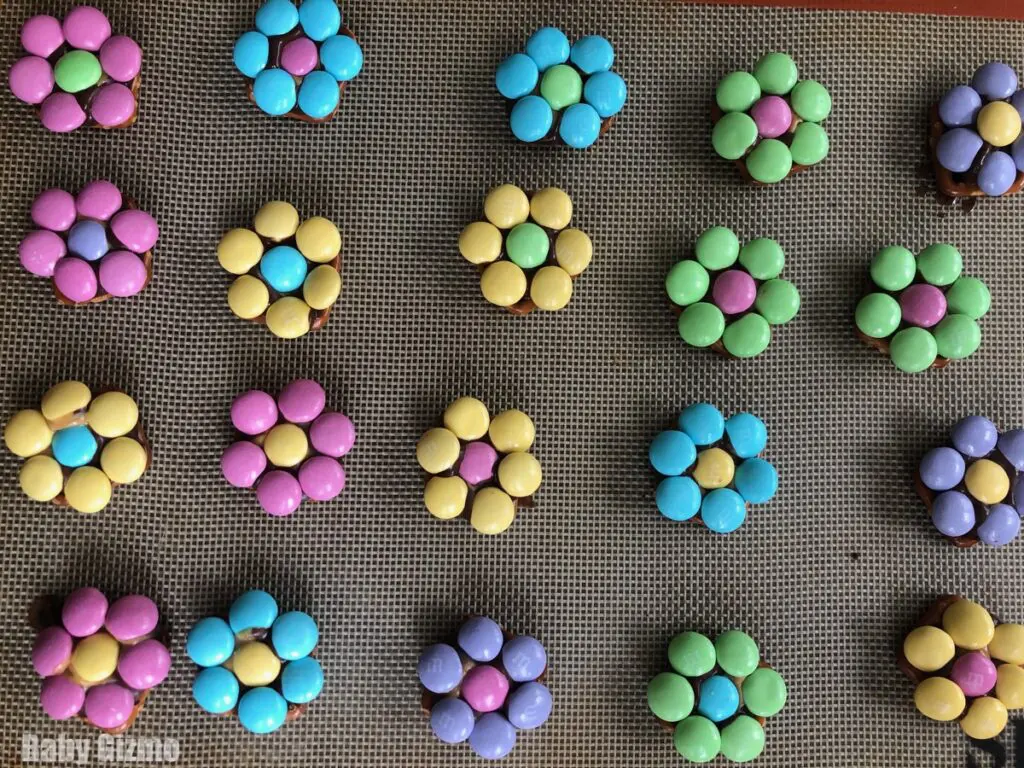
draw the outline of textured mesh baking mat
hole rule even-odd
[[[1023,619],[1024,544],[959,551],[933,532],[910,481],[915,462],[965,412],[985,412],[1004,427],[1024,424],[1021,227],[1024,197],[984,204],[965,217],[917,193],[927,106],[989,58],[1007,59],[1019,69],[1024,24],[943,18],[702,7],[675,3],[347,2],[343,13],[365,47],[366,63],[333,122],[317,127],[258,115],[230,61],[233,40],[251,25],[256,2],[107,2],[114,29],[139,39],[146,53],[140,122],[131,130],[50,135],[5,88],[0,100],[0,317],[1,415],[34,405],[49,384],[72,377],[134,393],[156,450],[152,470],[93,518],[26,501],[16,487],[17,460],[4,450],[0,462],[0,728],[3,763],[16,762],[21,734],[95,736],[83,725],[50,723],[39,712],[25,613],[33,596],[93,583],[113,595],[138,590],[155,597],[173,626],[174,668],[130,733],[179,739],[182,765],[478,766],[470,750],[437,743],[420,713],[414,663],[421,646],[448,636],[465,613],[480,611],[543,640],[550,654],[554,714],[544,729],[523,735],[507,766],[671,766],[681,761],[645,707],[645,683],[666,665],[666,643],[677,630],[745,628],[788,682],[791,702],[771,721],[761,766],[923,766],[964,764],[965,740],[955,725],[931,723],[916,713],[893,656],[899,637],[936,594],[949,591],[977,597],[1005,620]],[[194,669],[182,650],[187,627],[256,585],[319,619],[327,687],[305,717],[268,739],[200,712],[189,697]],[[227,410],[234,395],[254,385],[274,391],[298,375],[317,378],[360,429],[343,496],[277,521],[260,512],[253,495],[229,488],[219,475],[218,456],[231,436]],[[978,354],[941,372],[908,377],[854,338],[851,318],[869,256],[890,241],[918,249],[937,240],[961,245],[969,273],[987,280],[994,298]],[[34,194],[50,184],[75,189],[95,177],[111,178],[159,218],[156,281],[139,297],[83,309],[58,307],[44,282],[21,272],[15,253]],[[344,293],[325,330],[288,343],[230,316],[214,248],[223,230],[247,224],[262,201],[280,198],[338,222],[344,237]],[[663,293],[663,274],[712,223],[733,226],[743,238],[774,236],[782,243],[805,306],[760,358],[740,364],[682,346]],[[435,521],[424,511],[413,444],[449,401],[462,393],[533,415],[545,477],[537,503],[498,538],[476,535],[465,523]],[[457,256],[456,234],[478,215],[486,190],[504,181],[565,187],[597,252],[566,311],[516,318],[483,303],[475,270]],[[659,517],[646,456],[649,439],[695,399],[758,413],[769,425],[767,456],[781,471],[781,493],[727,538]],[[752,189],[710,151],[708,105],[717,79],[771,49],[792,51],[804,75],[828,84],[836,106],[826,125],[835,149],[824,165],[770,189]],[[631,99],[611,133],[588,152],[513,143],[492,81],[494,65],[545,23],[611,38]],[[17,56],[17,27],[32,12],[65,12],[70,4],[9,0],[0,10],[2,62]]]

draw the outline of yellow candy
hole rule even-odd
[[[36,501],[45,502],[50,501],[62,491],[64,481],[62,469],[58,462],[50,456],[38,455],[30,458],[23,464],[19,473],[20,486],[25,494],[30,498]]]
[[[238,647],[231,658],[231,668],[241,684],[252,687],[269,685],[275,681],[280,673],[281,663],[269,646],[261,642],[249,642]]]
[[[332,306],[339,297],[342,287],[342,279],[339,271],[329,264],[321,264],[310,272],[303,285],[303,296],[307,304],[315,310],[322,310]]]
[[[719,448],[710,448],[698,454],[696,465],[692,473],[693,478],[703,489],[711,489],[724,488],[732,482],[735,470],[735,465],[731,456],[725,451]]]
[[[146,451],[140,443],[130,437],[118,437],[105,445],[102,451],[100,461],[102,470],[112,482],[124,485],[132,483],[139,479],[147,468],[148,458]]]
[[[308,452],[308,440],[305,432],[295,424],[286,423],[276,425],[267,434],[263,444],[263,448],[268,460],[277,467],[295,467],[305,459]]]
[[[511,409],[498,414],[492,419],[488,432],[491,441],[495,449],[502,453],[511,453],[517,451],[528,451],[532,445],[535,438],[535,426],[529,416],[519,410]]]
[[[983,140],[996,147],[1002,147],[1010,145],[1020,136],[1022,125],[1021,117],[1016,108],[1009,103],[1002,101],[993,101],[984,106],[978,114],[977,121],[978,131]]]
[[[460,439],[467,441],[478,440],[487,433],[490,422],[489,412],[483,402],[473,397],[460,397],[448,406],[443,415],[443,424]]]
[[[296,243],[299,251],[308,259],[313,262],[323,264],[330,262],[341,252],[341,236],[339,231],[333,223],[324,217],[312,217],[301,224],[295,233]]]
[[[500,229],[509,229],[526,221],[530,212],[530,204],[525,192],[513,185],[506,184],[497,187],[489,192],[485,199],[484,208],[485,217],[493,224]]]
[[[235,280],[228,289],[227,299],[229,307],[236,316],[245,319],[252,319],[261,315],[266,311],[269,304],[269,291],[265,283],[256,277],[249,275],[242,275]]]
[[[991,617],[987,610],[980,605],[970,600],[960,599],[950,605],[944,612],[942,618],[943,627],[953,640],[956,646],[970,650],[980,650],[990,643],[994,635],[994,625]]]
[[[941,721],[948,721],[957,718],[962,712],[967,703],[963,692],[951,679],[940,677],[930,677],[921,682],[914,691],[914,699],[916,707],[922,714],[931,719]]]
[[[491,535],[502,533],[510,526],[515,516],[515,503],[505,492],[493,487],[488,487],[479,491],[474,497],[470,519],[471,526],[481,533]]]
[[[1009,491],[1010,484],[1009,479],[1005,471],[1000,465],[989,459],[980,459],[971,465],[966,471],[965,482],[968,492],[975,498],[985,504],[994,504],[1003,500]]]
[[[254,228],[258,234],[270,240],[279,241],[289,238],[296,233],[299,223],[299,215],[295,207],[284,201],[272,201],[263,205],[257,213],[254,220]]]
[[[119,654],[119,643],[110,635],[104,632],[99,632],[82,639],[76,644],[70,660],[70,667],[72,674],[80,680],[89,683],[97,683],[105,680],[113,675],[116,670]]]
[[[460,443],[455,434],[446,428],[432,428],[422,435],[416,446],[417,461],[424,470],[430,474],[437,474],[451,469],[459,458],[460,450]]]
[[[488,266],[483,273],[480,281],[482,294],[487,301],[498,306],[506,307],[514,304],[522,299],[526,292],[527,282],[525,274],[521,268],[512,262],[503,260],[494,263]]]
[[[84,383],[76,381],[66,381],[58,384],[49,389],[42,398],[41,407],[42,414],[48,422],[59,422],[86,408],[92,397],[90,390]]]
[[[474,264],[481,264],[493,262],[499,257],[503,245],[501,232],[492,223],[481,221],[470,223],[462,232],[459,238],[459,249],[462,256],[468,261]]]
[[[916,628],[909,633],[905,639],[903,648],[904,654],[908,662],[917,669],[926,672],[931,672],[939,670],[952,660],[955,654],[955,645],[952,638],[945,631],[933,626],[922,626]]]
[[[256,233],[248,229],[238,228],[231,230],[224,235],[217,247],[217,257],[222,268],[235,275],[244,275],[259,263],[264,251],[263,243]]]
[[[9,450],[16,455],[23,458],[35,455],[47,449],[50,445],[52,438],[52,430],[43,416],[39,411],[31,410],[23,410],[14,414],[5,427],[4,440]]]
[[[133,430],[138,422],[139,413],[137,405],[133,399],[123,392],[112,391],[98,395],[91,403],[86,415],[86,421],[89,427],[100,436],[108,438],[119,437],[128,433]]]
[[[111,496],[111,484],[107,475],[99,469],[89,466],[84,466],[75,469],[69,477],[65,485],[64,493],[69,506],[81,513],[90,514],[100,511],[109,503]]]
[[[300,299],[292,296],[285,296],[274,302],[266,312],[266,325],[273,334],[281,338],[299,338],[310,331],[310,306]]]
[[[985,696],[974,700],[960,723],[963,732],[971,738],[984,740],[996,737],[1005,729],[1008,719],[1007,707],[998,699],[989,696]]]
[[[500,461],[498,469],[498,479],[501,486],[507,493],[514,497],[521,498],[532,495],[540,486],[542,479],[542,471],[538,460],[531,454],[524,452],[512,452]]]
[[[571,219],[573,208],[571,199],[563,190],[553,187],[548,187],[535,193],[530,204],[530,213],[535,222],[544,227],[556,230],[560,230],[566,227]]]
[[[533,277],[530,288],[530,297],[540,310],[556,311],[565,307],[571,298],[573,290],[572,281],[567,272],[560,267],[554,266],[547,266],[538,270]]]
[[[994,659],[1014,664],[1024,664],[1024,625],[1008,623],[995,626],[992,639],[988,646],[989,655]]]
[[[997,668],[997,680],[995,688],[996,697],[1002,702],[1007,709],[1019,709],[1024,708],[1024,668],[1011,664],[1003,664]]]
[[[468,486],[461,477],[453,476],[451,477],[433,477],[427,482],[424,492],[424,502],[431,515],[443,520],[453,519],[463,513],[468,493]]]
[[[559,233],[555,242],[555,255],[557,263],[571,276],[579,275],[588,267],[592,259],[593,251],[592,241],[585,233],[577,229],[566,229]]]

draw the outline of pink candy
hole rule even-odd
[[[278,417],[277,405],[273,398],[265,392],[258,390],[252,390],[236,398],[231,407],[231,421],[235,428],[246,435],[258,435],[268,430],[276,424]]]
[[[509,681],[499,670],[492,666],[486,665],[474,666],[468,671],[462,681],[461,690],[462,696],[472,709],[481,713],[496,711],[502,707],[509,691]]]
[[[778,95],[770,95],[762,98],[751,108],[750,113],[757,127],[759,135],[765,138],[776,138],[786,133],[792,125],[792,112],[788,103]]]
[[[38,104],[44,101],[52,92],[55,84],[54,73],[49,63],[43,58],[35,56],[28,56],[20,59],[12,66],[9,75],[9,85],[14,96],[21,101],[30,104]]]
[[[74,202],[80,216],[101,221],[107,221],[120,210],[123,204],[123,198],[117,187],[109,181],[103,180],[95,180],[86,185],[78,194]]]
[[[20,39],[23,48],[29,53],[42,58],[47,58],[64,44],[64,37],[60,21],[50,15],[37,15],[27,20],[22,27]]]
[[[167,676],[171,662],[170,654],[164,645],[155,639],[148,639],[122,650],[119,659],[117,669],[119,675],[126,685],[135,690],[147,690],[160,684]]]
[[[74,196],[64,190],[56,188],[51,188],[41,193],[35,200],[32,205],[30,214],[33,221],[40,227],[57,232],[67,231],[74,224],[76,217],[76,208]]]
[[[267,513],[274,517],[286,516],[295,512],[301,502],[302,496],[302,490],[299,482],[294,476],[283,470],[275,470],[264,475],[257,488],[257,496],[260,504]]]
[[[315,456],[306,460],[300,468],[298,477],[301,488],[304,494],[311,499],[318,501],[325,501],[335,498],[345,488],[345,473],[343,468],[335,459],[325,456]]]
[[[98,289],[97,275],[91,266],[85,261],[79,258],[69,256],[59,260],[54,269],[53,278],[55,286],[60,293],[71,302],[80,303],[89,301],[97,295]]]
[[[308,423],[316,419],[324,409],[326,398],[326,394],[322,386],[314,381],[306,379],[299,379],[287,385],[278,396],[278,405],[284,418],[293,423],[298,424]]]
[[[83,637],[96,633],[104,624],[108,607],[108,602],[104,594],[94,587],[85,587],[79,589],[67,596],[62,607],[62,622],[66,630],[74,637]]]
[[[83,688],[64,676],[52,676],[43,681],[40,693],[40,701],[43,711],[51,718],[57,720],[64,720],[73,717],[81,710],[84,703],[86,694]]]
[[[103,290],[116,297],[128,297],[136,295],[144,288],[148,278],[147,270],[143,261],[135,254],[129,251],[121,250],[107,253],[101,260],[99,270],[99,282]]]
[[[322,454],[336,458],[340,458],[348,453],[354,444],[356,436],[354,424],[347,416],[334,412],[325,412],[316,418],[310,428],[309,437],[313,448]]]
[[[57,92],[50,95],[43,101],[40,110],[40,118],[43,125],[48,129],[54,132],[70,132],[81,126],[86,121],[86,114],[72,94]]]
[[[246,441],[236,441],[222,454],[221,465],[222,473],[227,481],[235,487],[246,488],[252,487],[266,468],[267,460],[264,451],[256,444]]]
[[[64,36],[69,45],[75,48],[97,52],[103,44],[111,35],[111,26],[109,21],[101,11],[91,6],[79,6],[72,9],[64,19],[62,27]]]
[[[62,627],[52,626],[44,629],[37,635],[32,651],[32,659],[33,667],[40,676],[47,677],[63,672],[69,662],[73,649],[74,641],[70,634]]]
[[[291,74],[297,76],[304,76],[316,68],[318,61],[318,53],[316,44],[310,39],[305,37],[301,37],[293,40],[284,45],[280,58],[280,66]]]
[[[142,53],[137,43],[129,37],[120,35],[111,37],[104,42],[100,50],[99,59],[103,70],[114,80],[126,83],[131,81],[137,76],[141,69]]]
[[[466,447],[459,469],[459,474],[469,485],[474,486],[489,480],[493,477],[495,465],[498,459],[498,455],[495,449],[487,442],[470,442]]]
[[[132,92],[124,85],[120,83],[108,83],[98,88],[93,97],[90,106],[92,118],[102,127],[111,128],[124,124],[131,118],[135,111],[136,104]]]
[[[739,270],[727,270],[719,275],[715,280],[712,291],[712,295],[715,302],[725,315],[738,314],[747,310],[753,305],[756,297],[756,285],[752,277],[746,272]]]
[[[159,611],[155,603],[148,597],[141,595],[127,595],[117,600],[110,605],[106,615],[105,626],[108,632],[116,639],[121,642],[127,642],[146,636],[155,630],[159,620]]]
[[[19,245],[19,261],[26,270],[38,276],[47,277],[53,276],[55,267],[59,260],[63,258],[67,253],[65,241],[55,233],[45,230],[38,230],[30,233],[22,241]]]
[[[123,725],[129,718],[135,705],[135,698],[131,691],[118,683],[107,683],[89,689],[85,696],[85,717],[93,724],[104,729],[112,729]]]
[[[975,651],[966,654],[957,659],[954,663],[949,676],[962,690],[966,697],[977,697],[986,695],[993,689],[996,683],[997,675],[996,667],[988,657],[981,653]]]
[[[947,302],[945,296],[939,288],[928,284],[914,284],[905,289],[900,296],[900,304],[903,320],[911,325],[927,328],[934,326],[946,316]]]

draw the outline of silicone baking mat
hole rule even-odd
[[[25,615],[33,596],[93,583],[111,595],[140,590],[156,598],[172,624],[174,668],[130,733],[179,740],[181,766],[479,766],[469,750],[437,743],[420,713],[415,664],[420,647],[447,637],[466,613],[483,612],[547,644],[555,709],[547,726],[522,736],[506,766],[676,766],[680,759],[645,707],[645,683],[666,666],[666,642],[679,630],[747,629],[789,684],[790,702],[769,724],[761,766],[929,766],[965,764],[966,741],[955,725],[929,722],[917,713],[894,658],[901,635],[935,596],[948,591],[977,598],[1004,620],[1024,620],[1024,544],[958,551],[934,533],[910,481],[916,461],[964,413],[983,412],[1005,428],[1024,423],[1020,236],[1024,197],[985,202],[968,215],[952,212],[919,191],[927,105],[987,59],[1005,59],[1019,69],[1024,24],[922,16],[709,7],[671,2],[345,2],[344,17],[363,42],[367,61],[333,122],[320,127],[266,118],[250,104],[229,56],[234,39],[251,25],[256,2],[107,2],[114,29],[139,39],[145,51],[140,122],[130,130],[51,135],[5,90],[0,99],[0,340],[0,413],[33,406],[47,386],[66,377],[119,386],[136,395],[156,450],[152,470],[92,518],[25,500],[17,488],[17,461],[5,450],[0,459],[0,727],[3,763],[17,763],[22,735],[96,737],[84,725],[50,723],[40,713]],[[304,718],[265,738],[199,711],[189,696],[194,670],[182,648],[187,628],[253,586],[320,620],[326,689]],[[342,497],[276,521],[219,476],[219,454],[231,437],[227,411],[234,395],[252,386],[275,390],[298,375],[317,378],[360,430]],[[77,310],[56,306],[45,283],[20,271],[15,254],[33,196],[50,184],[75,189],[97,176],[112,179],[155,214],[161,226],[154,283],[140,297]],[[918,250],[937,240],[959,244],[969,273],[987,281],[994,297],[979,353],[942,371],[907,377],[853,336],[852,314],[871,253],[893,241]],[[268,199],[290,199],[304,215],[326,214],[344,230],[344,295],[326,330],[286,343],[230,316],[214,248],[223,231],[243,224]],[[781,241],[805,305],[762,357],[741,364],[682,346],[662,290],[665,273],[713,223]],[[413,446],[451,399],[473,393],[494,408],[519,407],[534,417],[545,478],[537,504],[496,539],[427,515]],[[484,304],[475,270],[456,253],[457,232],[478,215],[487,189],[504,182],[565,187],[597,252],[566,311],[517,318]],[[648,441],[697,399],[759,414],[770,428],[766,455],[781,471],[781,492],[727,538],[664,519],[654,510]],[[772,49],[791,51],[805,76],[828,84],[836,106],[826,124],[834,151],[824,165],[768,190],[750,188],[710,149],[708,108],[716,80]],[[610,133],[588,152],[514,143],[492,81],[494,66],[543,23],[611,38],[630,101]],[[14,60],[19,22],[37,11],[66,12],[69,3],[9,1],[0,9],[2,62]]]

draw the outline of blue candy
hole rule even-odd
[[[744,459],[755,457],[764,450],[767,442],[767,430],[763,420],[750,413],[742,412],[733,415],[725,421],[724,428],[733,450],[738,457]]]
[[[482,716],[476,723],[469,737],[470,746],[477,755],[486,759],[500,759],[509,754],[516,744],[516,730],[508,720],[496,712],[491,712]]]
[[[453,690],[461,681],[463,673],[461,659],[458,652],[452,647],[446,644],[436,644],[426,648],[422,651],[418,660],[417,669],[418,678],[423,686],[429,691],[436,694],[445,694]]]
[[[947,536],[961,536],[967,534],[975,527],[976,517],[973,503],[967,495],[958,491],[947,491],[937,495],[932,504],[932,521],[936,528],[943,534]]]
[[[978,185],[986,195],[996,197],[1005,194],[1013,184],[1017,175],[1017,168],[1013,157],[1008,153],[1001,151],[992,151],[983,162],[977,178]]]
[[[541,73],[552,67],[567,61],[570,54],[570,46],[567,36],[560,30],[553,27],[543,27],[534,32],[526,41],[525,52],[536,64]]]
[[[298,704],[308,703],[319,696],[323,688],[324,678],[322,669],[318,661],[310,656],[283,665],[281,676],[281,692],[287,701]]]
[[[63,466],[72,468],[84,466],[93,460],[98,448],[97,440],[91,430],[86,425],[78,425],[56,431],[53,436],[51,447],[54,458]]]
[[[239,37],[234,46],[233,59],[236,67],[245,77],[254,78],[267,66],[269,58],[269,39],[259,31],[248,31]]]
[[[951,128],[969,126],[973,125],[982,105],[982,100],[979,94],[972,88],[966,85],[958,85],[948,91],[940,100],[938,110],[940,119],[945,126]]]
[[[512,725],[519,729],[533,729],[539,727],[545,723],[549,717],[552,709],[552,698],[550,692],[542,683],[530,682],[518,688],[509,695],[507,707],[508,718]]]
[[[559,126],[559,135],[566,144],[577,149],[584,149],[594,144],[599,136],[601,125],[601,117],[593,106],[583,103],[576,103],[564,110]]]
[[[451,744],[464,742],[469,737],[475,722],[475,716],[471,707],[462,699],[451,697],[446,697],[436,702],[430,711],[430,722],[431,728],[436,737],[443,742]]]
[[[296,89],[295,82],[292,76],[284,70],[279,68],[270,68],[262,71],[255,78],[253,84],[253,97],[258,107],[266,113],[273,116],[278,116],[288,113],[296,106]]]
[[[551,107],[542,97],[534,95],[528,95],[516,102],[511,111],[510,118],[510,124],[513,134],[523,142],[534,142],[544,138],[551,129],[554,117]]]
[[[778,487],[778,478],[777,473],[772,464],[762,458],[752,458],[742,462],[735,470],[734,481],[735,487],[744,500],[753,504],[767,503],[775,494]]]
[[[608,118],[618,114],[624,106],[627,96],[627,89],[626,84],[622,77],[613,72],[600,72],[588,78],[584,86],[583,93],[584,100],[592,106],[602,118]]]
[[[521,635],[514,638],[504,645],[502,652],[502,664],[511,680],[517,682],[526,682],[534,680],[541,675],[547,664],[546,652],[542,644],[534,638],[526,635]]]
[[[302,611],[292,611],[283,614],[274,621],[271,631],[271,637],[274,648],[281,660],[293,661],[307,657],[313,651],[319,640],[318,626],[312,617]]]
[[[539,71],[535,62],[528,56],[522,53],[516,53],[504,60],[497,68],[495,78],[496,88],[502,96],[508,99],[516,99],[531,93],[536,86],[539,76]]]
[[[464,652],[473,660],[479,662],[489,662],[496,658],[502,649],[504,641],[503,633],[499,625],[490,618],[482,616],[476,616],[465,622],[458,631],[457,642]]]
[[[298,92],[298,104],[301,111],[305,114],[315,119],[321,119],[331,114],[338,106],[340,95],[338,80],[329,72],[317,70],[309,73],[305,76]]]
[[[741,526],[746,516],[746,507],[743,499],[737,492],[727,488],[721,488],[710,491],[704,498],[701,508],[701,517],[706,526],[716,533],[725,534],[733,532]]]
[[[283,35],[292,30],[299,22],[299,12],[295,5],[289,0],[268,0],[256,11],[255,22],[258,30],[268,37]]]
[[[692,439],[684,432],[673,430],[667,430],[656,436],[652,442],[649,451],[650,462],[656,471],[663,475],[671,477],[680,475],[693,464],[696,458],[696,448]]]
[[[189,632],[186,639],[186,652],[190,659],[199,666],[206,667],[213,667],[227,661],[234,652],[235,642],[235,637],[227,623],[222,619],[215,617],[208,617],[197,622]]]
[[[192,689],[194,700],[204,710],[213,714],[223,714],[234,709],[238,700],[240,689],[238,681],[234,674],[226,668],[219,666],[213,666],[202,669],[194,680]]]
[[[614,62],[614,50],[612,45],[604,36],[590,35],[581,38],[571,46],[570,60],[579,70],[588,75],[609,70]]]
[[[673,476],[664,478],[659,484],[656,491],[656,504],[658,509],[666,518],[676,521],[683,521],[688,520],[695,516],[700,509],[701,501],[701,490],[693,478]]]
[[[287,293],[300,289],[306,277],[308,266],[302,254],[292,246],[275,246],[266,252],[260,260],[260,272],[268,284],[276,291],[280,293]]]
[[[989,100],[998,100],[1010,98],[1017,91],[1018,79],[1016,73],[1010,66],[1001,62],[988,62],[977,69],[971,81],[972,87],[983,97]]]
[[[274,732],[283,725],[287,714],[287,701],[275,690],[268,687],[257,687],[249,690],[240,699],[238,705],[238,717],[241,724],[248,731],[258,734],[264,734]]]
[[[964,172],[970,169],[977,154],[981,149],[984,142],[976,132],[968,128],[954,128],[942,134],[936,145],[936,155],[940,165],[952,172]]]
[[[320,60],[325,70],[339,81],[349,81],[358,75],[363,65],[363,53],[358,41],[346,35],[335,35],[324,41],[320,47]]]
[[[250,590],[239,596],[232,604],[229,610],[228,621],[232,632],[239,634],[254,629],[270,629],[278,615],[278,606],[274,598],[268,593],[262,590]]]
[[[739,708],[739,693],[735,685],[729,678],[722,675],[713,675],[702,682],[699,689],[698,706],[698,711],[714,723],[721,722],[733,716]]]
[[[1021,525],[1020,516],[1012,506],[1002,503],[990,506],[985,522],[978,526],[977,534],[980,540],[991,546],[997,547],[1005,545],[1013,541],[1019,533]]]
[[[710,445],[722,439],[725,431],[725,420],[720,411],[712,405],[705,403],[696,403],[687,407],[681,414],[678,421],[679,428],[685,432],[697,446]]]
[[[88,261],[96,261],[103,257],[110,249],[105,226],[98,222],[90,220],[83,220],[74,224],[69,231],[67,245],[69,252],[79,256]]]
[[[320,42],[333,35],[337,34],[341,26],[341,13],[334,0],[302,0],[298,10],[298,18],[303,30],[308,37],[315,41]]]

